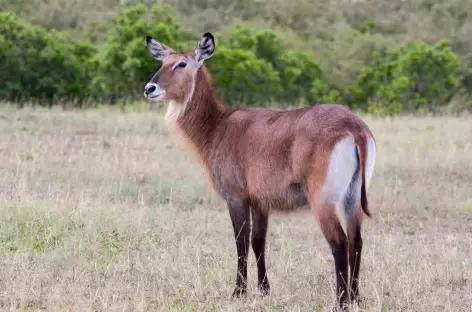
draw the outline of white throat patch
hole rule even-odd
[[[165,116],[165,120],[168,121],[174,121],[178,119],[183,113],[185,110],[186,105],[179,103],[175,101],[171,101],[168,103],[168,107]]]
[[[195,90],[196,80],[196,74],[194,74],[194,75],[191,88],[189,93],[187,97],[184,102],[185,103],[179,103],[173,100],[169,101],[167,111],[165,115],[165,120],[170,121],[174,121],[184,114],[186,107],[192,98],[193,95]]]

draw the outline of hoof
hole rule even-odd
[[[337,305],[332,308],[331,311],[334,312],[345,312],[349,311],[348,305],[346,304],[340,304],[342,305]]]
[[[359,304],[363,303],[364,299],[358,294],[356,295],[351,295],[350,299],[352,304],[353,303]]]
[[[262,296],[266,296],[270,295],[270,286],[268,282],[263,282],[265,283],[259,284],[259,289]]]
[[[246,288],[241,287],[237,286],[233,292],[231,297],[234,298],[240,298],[244,295],[246,294]]]
[[[337,302],[331,310],[333,312],[338,312],[340,311],[345,312],[349,311],[349,304],[347,298],[343,298],[343,300],[337,301]]]

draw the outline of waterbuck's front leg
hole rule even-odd
[[[263,296],[264,295],[268,295],[270,291],[270,287],[268,279],[266,270],[265,257],[265,252],[266,236],[268,224],[268,216],[262,212],[257,207],[253,207],[252,212],[252,248],[256,257],[258,273],[258,286]]]
[[[249,245],[250,229],[250,221],[249,206],[247,202],[243,200],[229,200],[227,203],[234,231],[236,243],[237,254],[238,258],[237,262],[237,266],[236,287],[233,293],[232,297],[238,297],[246,293],[247,283],[247,261]]]

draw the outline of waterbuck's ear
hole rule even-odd
[[[172,52],[172,49],[158,42],[148,35],[146,38],[147,45],[149,50],[154,58],[161,61]]]
[[[195,51],[196,56],[195,57],[196,60],[199,65],[202,65],[204,61],[212,56],[215,50],[215,43],[213,35],[209,32],[206,32],[201,38],[198,42]]]

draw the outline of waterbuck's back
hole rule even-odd
[[[282,111],[266,109],[258,109],[236,110],[229,115],[219,132],[219,142],[213,149],[212,157],[214,165],[211,169],[217,186],[224,197],[226,193],[236,192],[243,197],[247,197],[255,204],[260,204],[264,209],[287,211],[308,205],[306,194],[306,180],[309,175],[317,174],[322,185],[324,179],[330,154],[335,144],[344,137],[353,136],[360,140],[371,133],[364,122],[344,106],[324,104],[290,111]]]

